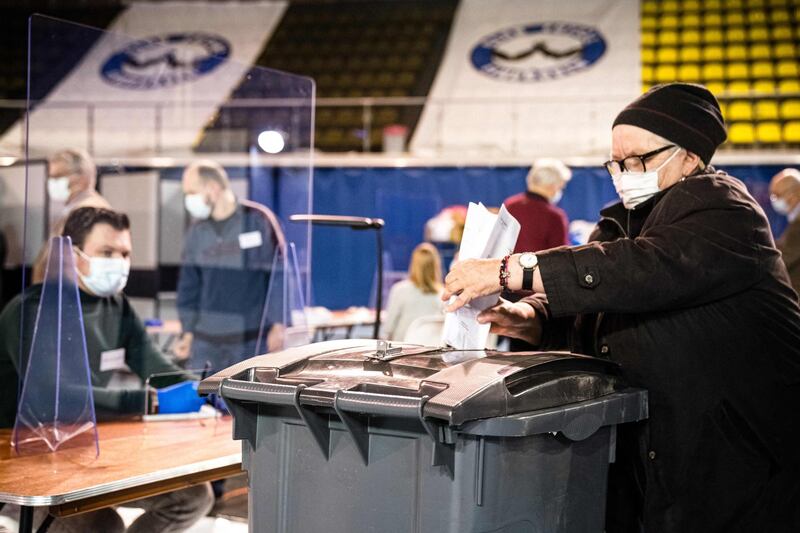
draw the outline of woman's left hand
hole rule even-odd
[[[445,284],[442,296],[442,301],[448,301],[453,295],[457,295],[456,299],[445,308],[446,313],[457,310],[476,298],[500,292],[502,288],[499,283],[500,259],[467,259],[455,263],[445,279]]]

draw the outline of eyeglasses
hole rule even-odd
[[[646,161],[651,158],[671,148],[677,147],[678,145],[670,144],[641,155],[634,155],[627,157],[622,160],[610,160],[604,163],[604,167],[612,177],[620,175],[623,171],[636,172],[646,172]]]

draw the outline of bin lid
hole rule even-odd
[[[440,419],[457,426],[469,421],[526,412],[584,401],[615,392],[621,387],[617,364],[608,360],[564,352],[524,352],[508,353],[484,350],[461,350],[370,340],[339,340],[312,344],[252,358],[232,366],[204,380],[199,387],[200,394],[221,393],[223,397],[234,400],[337,408],[337,402],[347,403],[349,409],[374,414],[393,415],[405,408],[419,408],[422,416]]]

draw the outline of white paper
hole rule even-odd
[[[101,352],[100,371],[102,372],[123,369],[127,369],[125,361],[125,348],[117,348],[119,349],[110,350]]]
[[[520,229],[520,224],[506,209],[504,204],[497,215],[490,212],[481,204],[469,203],[463,236],[459,251],[459,260],[482,258],[500,258],[513,252]],[[478,324],[477,316],[481,311],[494,305],[497,301],[500,292],[475,299],[467,305],[452,313],[448,313],[445,318],[443,338],[444,343],[456,349],[485,349],[489,334],[490,324]]]
[[[263,244],[263,240],[262,235],[260,231],[250,231],[252,232],[241,233],[238,237],[240,248],[244,250],[245,249],[255,248],[260,246]]]

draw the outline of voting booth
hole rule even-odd
[[[311,213],[314,83],[310,78],[252,66],[259,44],[236,46],[209,27],[207,32],[185,31],[180,17],[172,17],[146,35],[101,30],[36,15],[30,21],[28,121],[14,126],[26,141],[27,171],[7,172],[1,177],[13,181],[20,236],[14,257],[22,266],[20,391],[44,375],[59,375],[35,385],[47,388],[61,379],[60,395],[75,393],[85,400],[125,386],[142,392],[147,366],[134,359],[125,335],[110,333],[98,343],[89,330],[99,326],[96,316],[86,314],[83,296],[103,276],[104,260],[122,257],[121,271],[114,274],[125,290],[99,295],[124,307],[129,322],[157,327],[172,322],[179,340],[187,332],[194,335],[187,361],[173,361],[189,368],[222,369],[238,361],[288,344],[305,341],[303,310],[310,296],[311,232],[308,223],[288,223],[289,215]],[[119,256],[115,243],[91,254],[84,249],[87,243],[58,239],[70,214],[83,207],[108,207],[126,214],[130,224],[129,255]],[[53,402],[32,404],[24,393],[18,409],[31,415],[18,419],[17,434],[29,434],[35,427],[59,427],[66,413]],[[292,160],[293,178],[276,183],[269,175],[275,151]],[[44,329],[58,332],[61,350],[45,350],[30,338]],[[54,429],[42,437],[49,450],[74,437]],[[193,191],[187,191],[182,171],[192,165],[201,165]],[[94,432],[94,412],[90,410],[71,417]],[[64,72],[64,52],[71,50],[82,55],[70,72]],[[68,359],[81,379],[64,383],[63,366]],[[235,157],[237,171],[229,176],[223,167]],[[174,357],[172,344],[158,345],[166,357]],[[235,140],[221,132],[236,132]],[[223,169],[212,176],[207,169]],[[267,9],[262,5],[242,9]]]

